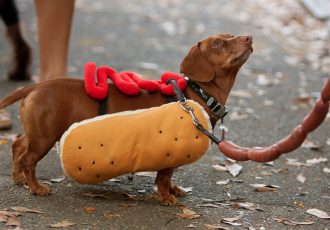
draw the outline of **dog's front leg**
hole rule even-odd
[[[174,168],[169,168],[158,171],[156,179],[156,183],[158,190],[158,195],[160,203],[164,205],[175,205],[177,202],[176,197],[180,196],[184,196],[186,193],[181,189],[175,185],[172,185],[171,180],[172,175],[174,170]]]

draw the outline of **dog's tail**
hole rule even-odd
[[[20,100],[24,98],[28,95],[36,88],[38,84],[32,84],[34,85],[27,86],[19,89],[13,92],[0,101],[0,109],[2,109],[16,102],[16,101]]]

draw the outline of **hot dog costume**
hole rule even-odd
[[[194,162],[207,152],[210,142],[209,138],[200,132],[193,123],[190,114],[184,111],[181,107],[179,102],[173,102],[159,107],[100,116],[74,124],[65,132],[60,141],[60,156],[62,167],[67,176],[80,183],[88,184],[101,182],[124,174],[142,171],[158,171],[166,168],[177,167]],[[194,109],[195,116],[204,127],[211,131],[211,125],[209,121],[209,117],[205,110],[196,102],[188,100],[188,105]]]

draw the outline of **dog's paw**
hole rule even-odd
[[[22,185],[27,185],[27,182],[25,177],[23,173],[22,173],[15,175],[13,174],[12,178],[15,184],[17,185],[24,186]]]
[[[163,205],[167,206],[171,206],[177,204],[177,200],[174,195],[169,194],[169,195],[161,197],[160,198],[160,203]]]
[[[37,187],[39,188],[33,189],[30,188],[30,192],[34,195],[42,196],[46,196],[50,195],[51,191],[48,187],[44,185],[40,185],[40,186]]]
[[[170,189],[170,194],[172,194],[176,197],[181,197],[186,196],[186,192],[177,186],[176,185],[172,185]]]

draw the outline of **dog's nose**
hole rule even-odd
[[[243,43],[252,43],[253,39],[252,40],[252,36],[246,35],[248,36],[242,36],[240,37],[240,41]]]

